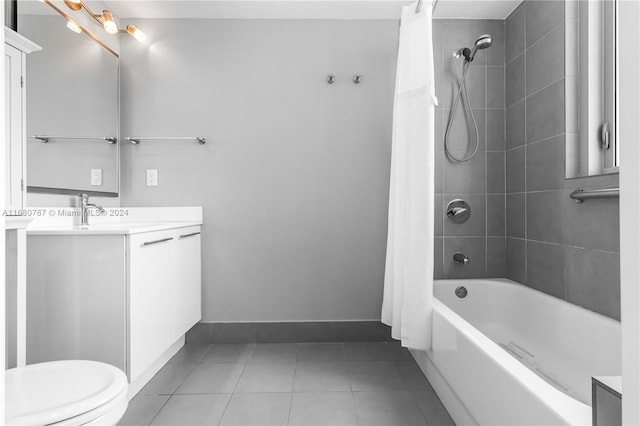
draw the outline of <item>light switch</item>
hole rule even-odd
[[[149,186],[158,186],[158,170],[156,169],[147,169],[146,172],[146,185]]]
[[[101,186],[102,184],[102,169],[91,169],[91,185],[94,186]]]

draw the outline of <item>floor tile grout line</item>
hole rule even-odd
[[[189,376],[195,369],[198,364],[193,362],[189,370],[185,376],[182,379],[178,385],[174,390],[171,395],[173,397],[183,384]]]
[[[148,423],[148,425],[151,425],[153,422],[159,415],[168,403],[173,397],[173,393],[172,395],[169,395],[169,396],[162,406],[158,411]]]
[[[225,414],[229,406],[234,394],[232,393],[230,394],[229,395],[229,399],[228,399],[217,423],[218,426],[220,425]]]
[[[291,414],[293,403],[293,397],[294,393],[293,391],[290,393],[289,408],[287,421],[287,425],[290,425],[291,421]],[[293,388],[293,385],[292,386]]]
[[[418,410],[421,414],[421,415],[424,420],[426,425],[429,426],[429,420],[423,411],[419,409],[419,402],[416,396],[416,391],[412,391],[411,393],[414,401]]]
[[[356,424],[359,425],[360,425],[360,418],[359,420],[358,412],[355,400],[355,395],[354,397],[353,391],[350,392],[354,411],[356,418]]]
[[[218,422],[218,425],[220,425],[224,416],[226,413],[231,401],[236,393],[237,388],[248,363],[248,359],[244,364],[242,371],[239,376],[234,388],[231,393],[223,411]],[[253,348],[250,355],[249,356],[249,360],[253,354],[253,352],[255,348],[255,343],[253,347]]]

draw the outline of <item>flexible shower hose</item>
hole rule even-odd
[[[477,124],[470,102],[465,81],[467,72],[470,62],[465,60],[463,64],[461,82],[459,86],[458,92],[452,107],[452,111],[445,133],[445,151],[451,159],[457,162],[467,162],[474,158],[478,151],[479,147],[479,133]],[[475,131],[476,140],[475,147],[472,154],[469,157],[457,158],[449,148],[449,135],[455,116],[462,93],[463,91],[473,123]]]

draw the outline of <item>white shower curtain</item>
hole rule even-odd
[[[382,321],[392,327],[392,336],[401,341],[403,346],[423,350],[429,349],[431,345],[431,333],[434,253],[434,109],[437,102],[435,97],[431,15],[432,11],[430,2],[424,1],[420,12],[416,14],[416,4],[404,7],[401,21],[393,123],[389,216]]]

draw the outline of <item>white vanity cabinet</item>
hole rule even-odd
[[[26,132],[25,115],[26,107],[25,103],[26,95],[26,55],[35,51],[41,50],[41,47],[14,31],[5,27],[4,65],[5,69],[5,128],[4,132],[5,142],[5,209],[9,211],[19,210],[25,208],[26,192],[25,182],[26,158],[25,154]]]
[[[128,244],[129,296],[129,331],[130,335],[129,356],[129,374],[132,381],[136,380],[159,355],[178,339],[201,318],[201,282],[200,227],[189,227],[172,230],[131,235]]]
[[[201,319],[201,264],[200,225],[172,227],[148,232],[139,232],[125,227],[115,228],[112,233],[108,227],[97,227],[97,231],[28,231],[27,256],[30,271],[27,277],[27,364],[64,359],[88,359],[106,362],[120,368],[126,372],[133,389],[139,389],[183,343],[185,333]]]

